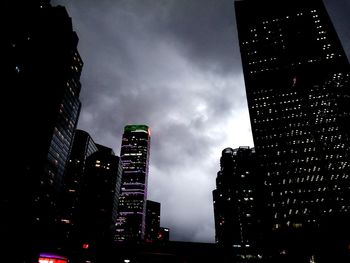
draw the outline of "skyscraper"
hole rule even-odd
[[[148,242],[153,242],[157,241],[158,234],[160,229],[160,217],[161,205],[160,203],[149,200],[147,200],[146,203],[146,209],[145,230],[145,241]]]
[[[216,188],[213,192],[216,239],[216,243],[220,246],[232,250],[237,262],[256,262],[261,256],[259,253],[258,242],[260,238],[260,220],[261,204],[259,186],[260,188],[256,158],[254,148],[245,147],[241,147],[236,149],[229,148],[223,149],[220,161],[221,168],[217,175],[216,184]]]
[[[121,147],[121,152],[120,156],[122,161],[123,167],[121,194],[119,202],[118,217],[116,227],[115,241],[122,242],[136,242],[144,240],[147,191],[148,171],[150,148],[150,130],[148,126],[144,125],[126,125],[124,131]]]
[[[76,246],[80,246],[77,229],[78,223],[80,202],[81,192],[83,184],[84,174],[86,165],[86,161],[89,156],[98,150],[97,146],[89,134],[82,130],[76,130],[74,134],[74,138],[72,147],[63,182],[64,182],[64,192],[60,207],[60,221],[62,225],[62,233],[64,233],[66,237],[65,243],[71,247]]]
[[[62,180],[80,110],[79,94],[80,90],[80,74],[83,63],[77,51],[78,38],[72,27],[72,22],[65,8],[61,6],[54,7],[46,0],[35,0],[31,1],[5,1],[3,11],[3,19],[7,22],[2,35],[3,67],[3,82],[7,84],[2,96],[7,100],[13,102],[14,108],[10,110],[3,105],[1,111],[1,119],[12,129],[3,129],[3,136],[9,143],[5,144],[3,150],[7,153],[4,162],[11,168],[2,182],[0,205],[4,215],[1,219],[1,236],[5,241],[1,242],[20,250],[25,248],[31,253],[37,253],[38,247],[45,248],[58,246],[55,226],[57,219],[57,202],[62,189]],[[21,255],[28,256],[27,252],[22,251]]]
[[[110,245],[114,237],[116,218],[117,220],[117,211],[120,192],[122,172],[122,164],[120,158],[114,154],[113,149],[97,144],[98,150],[89,156],[86,161],[86,166],[84,174],[80,205],[81,215],[79,225],[81,232],[82,242],[89,245],[91,250],[100,255],[104,249]]]
[[[264,182],[271,227],[274,231],[303,232],[307,229],[320,229],[324,224],[330,229],[335,229],[335,224],[329,223],[336,218],[339,223],[349,214],[350,206],[349,194],[350,170],[350,145],[349,136],[350,110],[348,106],[350,102],[349,63],[325,8],[321,0],[299,1],[247,1],[235,1],[236,15],[243,68],[248,104],[255,147],[264,175]],[[278,243],[282,254],[284,244]],[[344,234],[350,228],[343,228]],[[306,245],[314,245],[313,241]]]

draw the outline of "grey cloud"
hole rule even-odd
[[[350,23],[349,15],[350,11],[350,2],[347,0],[327,0],[326,2],[325,0],[325,5],[329,14],[331,17],[336,30],[342,43],[346,54],[347,54],[349,60],[350,58],[350,33],[349,29]]]
[[[211,192],[214,188],[221,150],[225,147],[252,146],[252,142],[244,88],[235,22],[233,0],[103,0],[99,1],[89,0],[80,1],[56,0],[53,4],[61,4],[67,7],[80,40],[79,51],[84,62],[81,97],[82,109],[78,127],[88,131],[97,142],[113,148],[118,155],[124,125],[132,123],[144,123],[150,125],[152,132],[151,153],[148,197],[152,200],[161,202],[162,206],[161,224],[171,228],[171,238],[175,240],[209,242],[214,242],[213,212]],[[349,39],[348,26],[349,3],[345,0],[326,1],[340,31],[342,39]],[[349,55],[349,44],[345,46]]]

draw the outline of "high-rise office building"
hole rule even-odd
[[[11,110],[2,105],[2,120],[12,129],[3,129],[3,137],[10,143],[6,143],[3,148],[7,156],[3,161],[11,168],[2,182],[0,205],[4,215],[1,219],[1,236],[5,241],[0,243],[14,247],[18,250],[25,249],[34,254],[39,246],[48,247],[57,242],[55,226],[57,219],[57,200],[62,190],[62,180],[80,110],[79,94],[80,90],[80,74],[83,64],[77,50],[78,37],[72,28],[72,22],[64,7],[60,6],[54,7],[46,0],[34,0],[32,1],[5,1],[3,8],[3,18],[6,23],[2,36],[2,50],[4,55],[2,61],[4,77],[3,82],[7,84],[3,92],[3,97],[12,102],[15,108]],[[18,253],[26,257],[26,252]]]
[[[80,198],[84,176],[86,160],[89,156],[98,150],[97,146],[89,134],[82,130],[77,129],[74,134],[74,138],[72,148],[63,181],[64,185],[64,191],[60,206],[60,220],[62,229],[62,233],[64,233],[66,239],[65,243],[71,247],[75,245],[80,245],[77,240],[79,239],[77,230],[80,204]]]
[[[246,1],[235,1],[236,16],[247,98],[255,147],[264,175],[264,183],[271,226],[276,232],[295,228],[295,232],[303,232],[307,229],[320,229],[325,224],[331,230],[349,215],[350,205],[349,195],[350,169],[350,142],[349,138],[350,128],[350,76],[349,63],[331,21],[321,0],[295,1]],[[288,253],[283,249],[284,243],[279,243],[283,255]],[[329,223],[337,217],[338,224]],[[338,247],[347,247],[342,243]],[[343,228],[344,233],[350,229]],[[307,245],[315,243],[310,241]]]
[[[246,147],[241,147],[236,149],[227,148],[222,151],[222,156],[220,160],[220,170],[217,175],[216,184],[216,188],[213,192],[214,209],[216,237],[216,243],[220,246],[231,250],[237,262],[257,262],[261,256],[259,250],[261,206],[260,191],[259,176],[257,166],[256,156],[254,148]]]
[[[145,241],[148,242],[155,242],[157,239],[160,227],[160,217],[161,205],[160,203],[149,200],[147,200],[146,203],[146,209],[145,230]]]
[[[87,157],[84,177],[82,181],[82,185],[80,206],[81,216],[79,222],[79,226],[81,233],[82,245],[87,243],[91,250],[99,253],[113,241],[115,230],[115,225],[117,217],[118,201],[119,201],[122,173],[122,164],[120,158],[114,154],[113,149],[97,144],[97,151]]]
[[[146,208],[147,190],[148,172],[150,149],[150,130],[148,126],[144,125],[126,125],[124,131],[121,147],[121,152],[120,156],[123,164],[123,170],[121,192],[119,203],[118,216],[116,227],[115,241],[120,242],[135,242],[144,241]]]

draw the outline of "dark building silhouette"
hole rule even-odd
[[[122,164],[120,158],[114,154],[113,149],[97,144],[98,150],[87,157],[80,202],[81,216],[79,226],[81,233],[81,246],[88,246],[93,255],[100,254],[112,243],[115,230],[114,228],[116,221],[122,174]]]
[[[75,132],[72,148],[64,177],[64,191],[61,203],[60,221],[62,225],[62,231],[65,235],[65,244],[70,246],[69,250],[80,245],[77,230],[78,232],[78,221],[80,209],[80,199],[81,193],[85,170],[86,160],[89,156],[98,150],[97,146],[89,134],[82,130],[77,129]]]
[[[160,227],[158,232],[157,241],[158,242],[162,243],[163,242],[168,242],[170,239],[170,230],[169,228],[161,227]]]
[[[160,228],[160,217],[161,205],[160,203],[149,200],[147,200],[146,203],[146,208],[145,229],[145,242],[155,242],[157,239]]]
[[[10,249],[3,249],[10,253],[11,248],[16,250],[16,254],[22,257],[36,257],[40,249],[52,249],[60,246],[60,239],[56,230],[58,202],[62,189],[62,180],[80,110],[79,94],[80,90],[80,74],[83,64],[77,50],[78,37],[72,29],[72,21],[63,6],[52,7],[48,1],[32,1],[6,1],[2,6],[2,17],[6,23],[2,35],[1,47],[3,53],[2,60],[3,83],[6,83],[2,96],[14,106],[10,109],[2,103],[1,115],[3,122],[11,128],[3,130],[3,137],[6,141],[4,151],[6,155],[4,162],[9,168],[1,183],[0,206],[2,213],[0,228],[1,243]]]
[[[123,166],[121,194],[119,202],[119,213],[116,228],[115,241],[120,242],[138,242],[144,240],[145,227],[146,205],[147,193],[148,171],[150,148],[150,130],[148,126],[144,125],[126,125],[124,131],[121,147],[121,154],[120,154]]]
[[[237,262],[256,262],[262,257],[259,248],[260,233],[261,225],[260,220],[261,214],[261,198],[259,190],[260,185],[259,181],[256,157],[254,148],[245,147],[241,147],[236,149],[229,148],[223,149],[220,161],[221,168],[217,175],[216,184],[216,188],[213,192],[216,239],[216,243],[220,246],[232,250]]]
[[[349,191],[350,159],[349,128],[350,118],[350,102],[349,63],[325,8],[321,0],[306,1],[235,1],[235,7],[239,39],[248,104],[255,147],[263,172],[267,206],[268,224],[276,243],[270,246],[277,254],[285,257],[294,262],[303,262],[301,258],[307,260],[316,256],[316,262],[343,262],[348,247],[350,235],[348,222],[350,205]]]
[[[219,262],[223,262],[227,263],[231,262],[235,262],[232,257],[227,257],[224,252],[223,248],[217,246],[213,243],[206,243],[184,242],[170,241],[166,242],[134,244],[119,243],[114,251],[116,253],[111,257],[110,261],[115,262],[127,262],[152,263],[156,262],[177,263],[184,263]]]

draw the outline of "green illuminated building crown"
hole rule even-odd
[[[146,125],[139,125],[135,124],[133,125],[126,125],[124,128],[124,132],[128,132],[143,131],[147,132],[149,131],[149,127]]]

